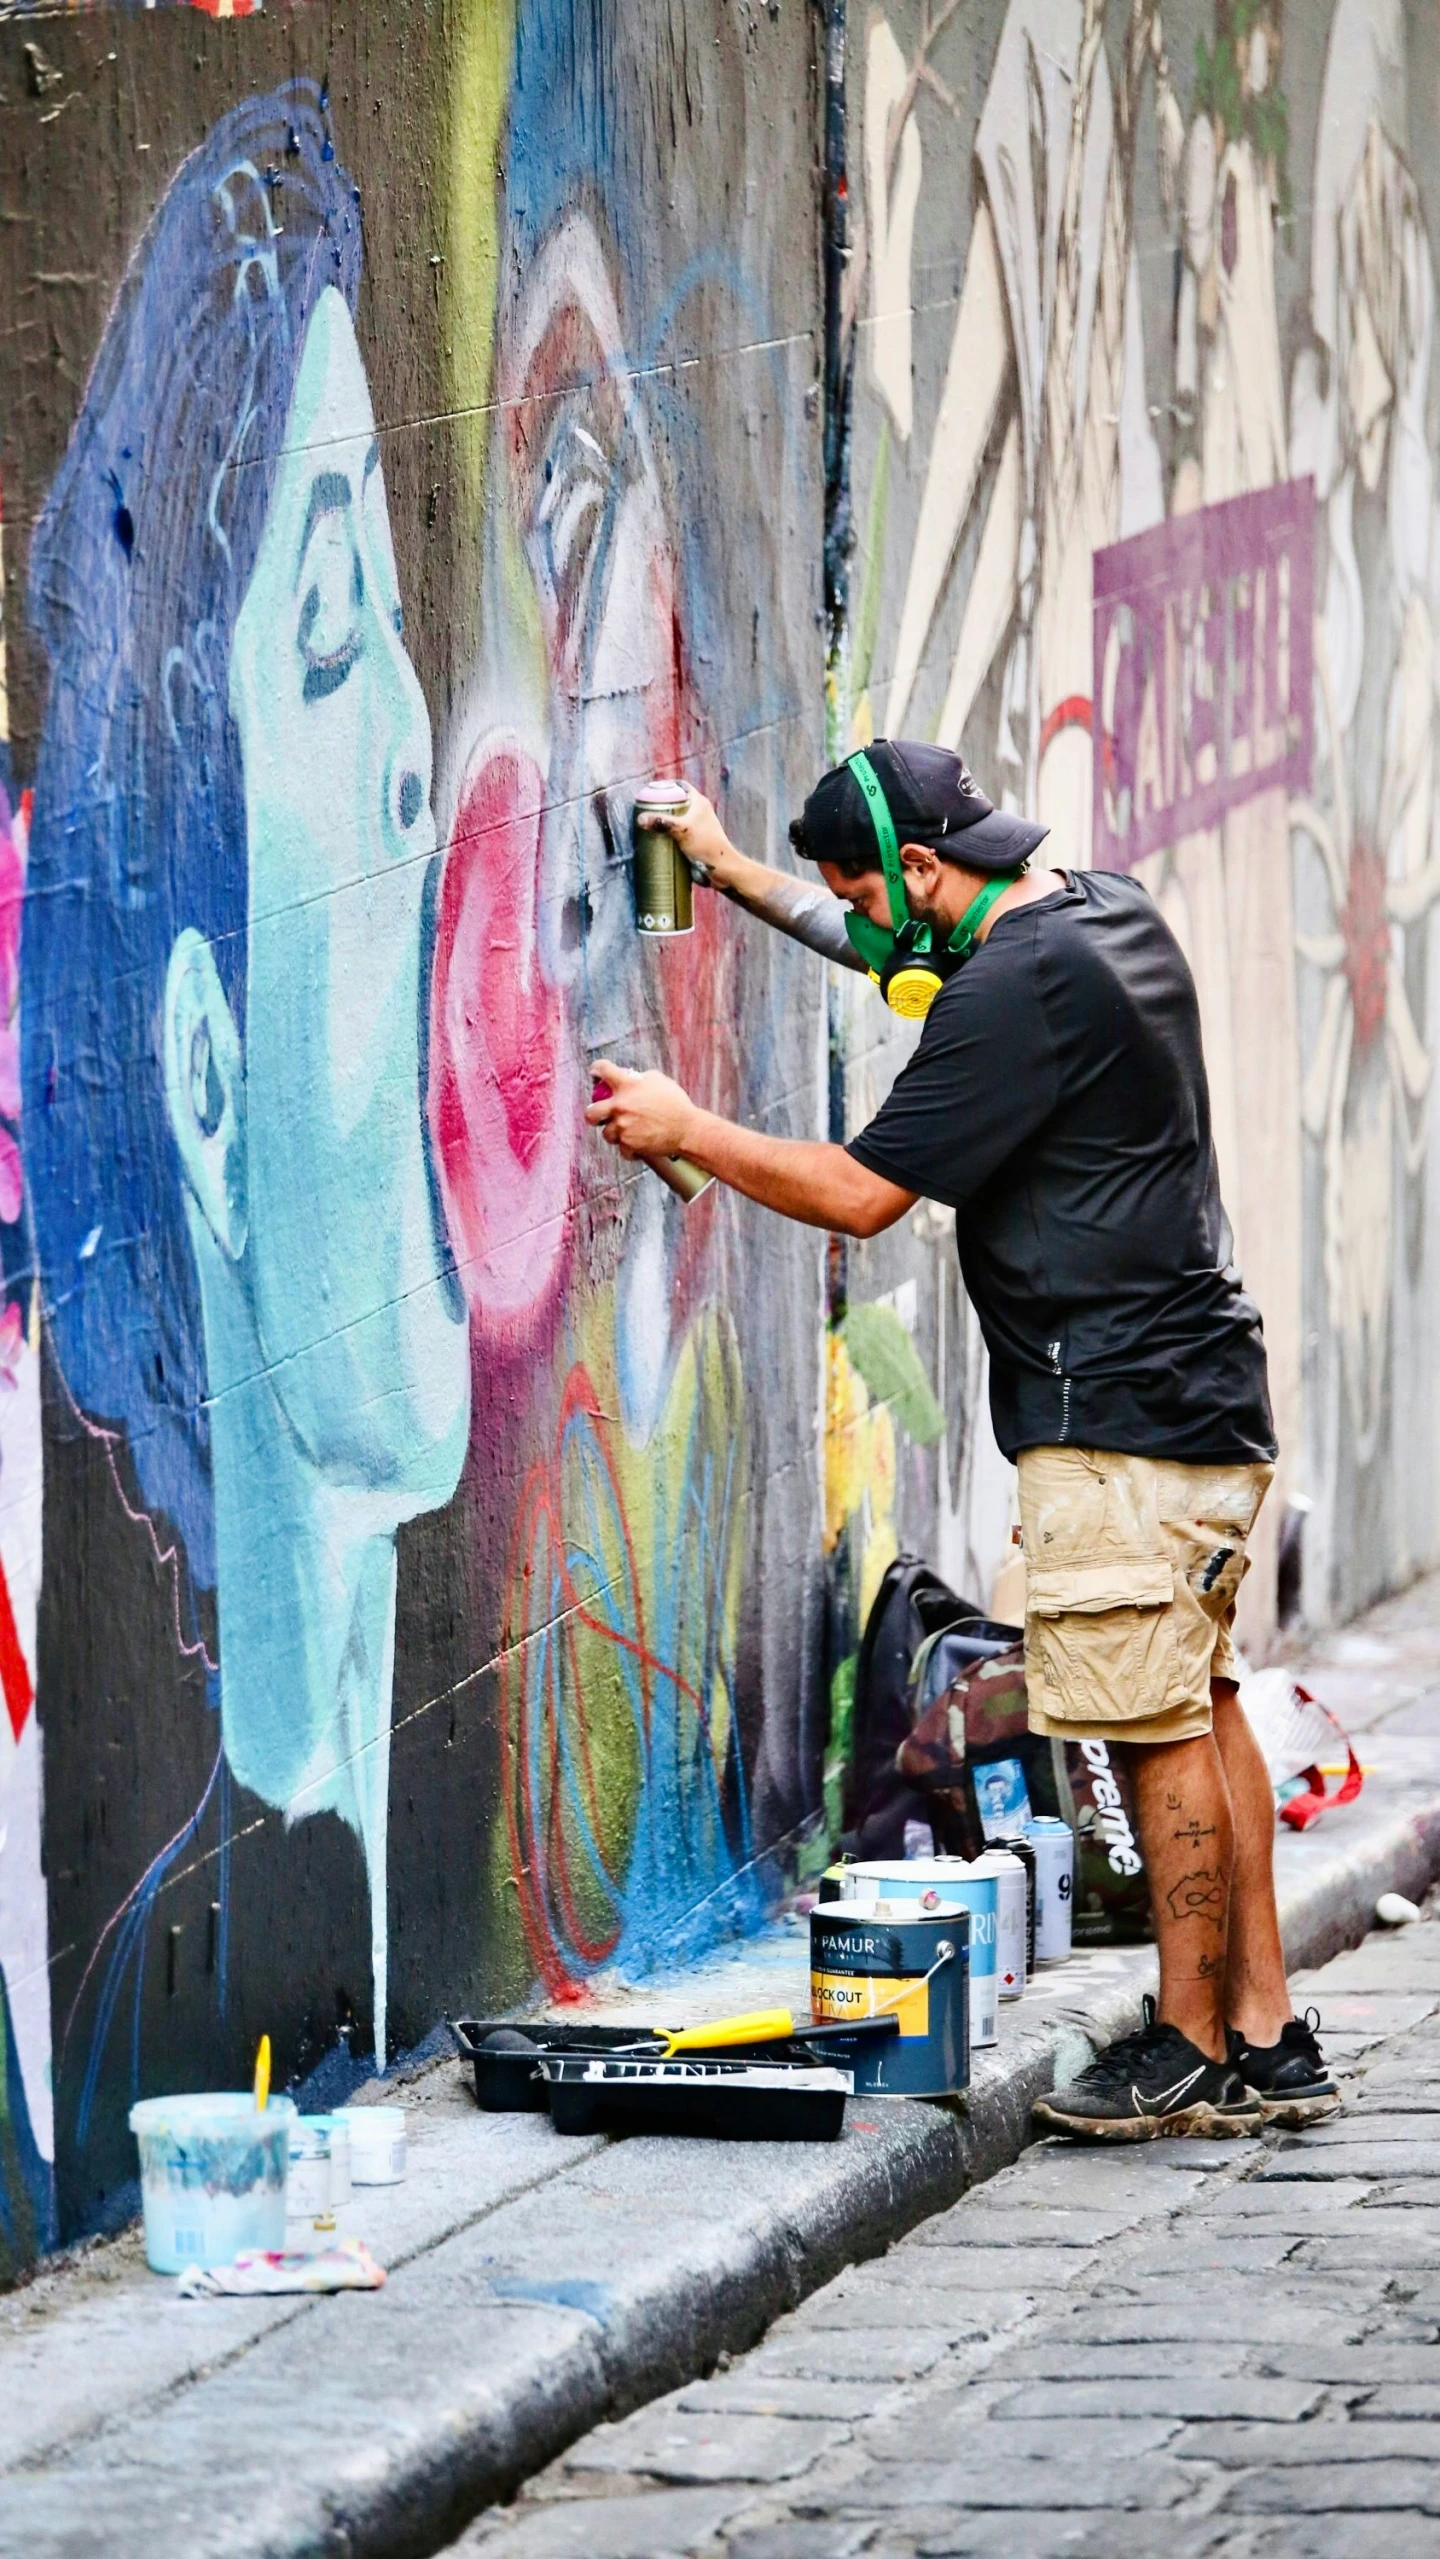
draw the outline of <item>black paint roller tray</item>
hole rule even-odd
[[[539,2068],[541,2056],[629,2047],[660,2031],[643,2026],[618,2028],[538,2020],[519,2025],[512,2019],[451,2021],[451,2030],[463,2058],[473,2065],[476,2100],[483,2111],[548,2113],[549,2091]]]
[[[846,2099],[853,2091],[853,2072],[835,2066],[797,2060],[688,2053],[668,2059],[596,2051],[542,2055],[539,2067],[549,2087],[550,2113],[557,2133],[647,2133],[740,2140],[834,2140],[842,2130]]]
[[[668,2030],[634,2022],[621,2027],[543,2020],[524,2021],[460,2019],[450,2026],[461,2055],[473,2067],[476,2101],[484,2111],[553,2113],[552,2082],[541,2069],[542,2059],[563,2060],[573,2056],[601,2058],[665,2040]],[[894,2035],[899,2025],[895,2015],[799,2029],[788,2039],[733,2050],[729,2058],[794,2070],[830,2062],[846,2068],[858,2043]]]

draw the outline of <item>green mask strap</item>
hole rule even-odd
[[[910,920],[896,832],[881,783],[864,750],[851,753],[847,762],[867,801],[877,840],[888,893],[893,931],[898,934]]]
[[[976,942],[980,928],[995,904],[1015,882],[1019,873],[1001,874],[989,881],[968,906],[946,945],[947,952],[962,960],[968,957]]]

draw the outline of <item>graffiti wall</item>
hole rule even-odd
[[[642,778],[682,770],[774,859],[821,750],[819,231],[811,168],[814,32],[799,11],[484,0],[366,24],[320,5],[213,26],[192,13],[93,12],[0,31],[6,375],[0,407],[9,688],[0,774],[0,2268],[129,2208],[128,2103],[146,2089],[243,2082],[264,2029],[283,2072],[323,2099],[461,2010],[571,1994],[609,1963],[636,1974],[754,1921],[813,1798],[819,1757],[821,1243],[714,1192],[689,1210],[583,1127],[594,1056],[668,1065],[724,1109],[808,1133],[824,1095],[822,972],[706,897],[688,938],[642,940],[630,888],[630,801]]]
[[[702,1100],[779,1133],[858,1124],[880,1100],[911,1036],[863,991],[701,893],[692,935],[640,937],[629,868],[635,784],[676,769],[707,787],[745,848],[774,862],[825,750],[891,730],[961,744],[991,796],[1046,819],[1058,861],[1135,869],[1195,967],[1235,1251],[1265,1312],[1283,1460],[1244,1605],[1254,1647],[1289,1613],[1339,1616],[1437,1558],[1437,637],[1436,20],[1417,0],[828,0],[822,9],[762,0],[464,0],[386,12],[204,7],[0,10],[0,638],[0,2274],[130,2209],[135,2095],[245,2079],[261,2031],[312,2103],[432,2035],[446,2012],[571,1997],[612,1965],[635,1976],[749,1925],[822,1848],[863,1610],[898,1542],[921,1547],[982,1604],[1016,1607],[1011,1482],[987,1426],[985,1357],[941,1210],[847,1252],[713,1190],[691,1208],[603,1153],[582,1120],[598,1056],[671,1066]]]
[[[850,10],[846,86],[851,183],[843,322],[851,384],[853,548],[841,693],[849,738],[911,732],[961,748],[991,796],[1049,823],[1056,861],[1136,869],[1178,933],[1198,980],[1223,1190],[1239,1262],[1264,1312],[1282,1460],[1242,1605],[1246,1639],[1263,1648],[1283,1615],[1343,1616],[1438,1557],[1435,1465],[1440,1241],[1434,1051],[1440,994],[1437,635],[1440,624],[1434,154],[1440,71],[1434,12],[1396,0],[1009,0],[966,10],[935,0]],[[850,1253],[848,1329],[868,1301],[899,1314],[936,1405],[934,1450],[897,1424],[896,1499],[882,1522],[872,1492],[848,1514],[873,1574],[897,1537],[940,1555],[962,1588],[1014,1605],[1010,1479],[988,1432],[983,1351],[957,1289],[943,1220],[925,1208],[892,1237]],[[855,1126],[887,1083],[908,1038],[861,999],[846,1023],[846,1110]],[[845,1381],[871,1430],[880,1397]]]

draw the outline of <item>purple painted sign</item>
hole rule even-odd
[[[1093,555],[1094,865],[1122,871],[1189,832],[1214,825],[1229,810],[1266,788],[1309,789],[1312,747],[1313,484],[1307,477],[1185,514]]]

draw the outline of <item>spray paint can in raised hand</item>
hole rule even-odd
[[[693,930],[692,871],[676,840],[658,820],[682,815],[690,801],[689,785],[680,780],[657,780],[641,788],[634,801],[634,878],[637,928],[646,937],[673,938]]]
[[[1032,1821],[1028,1830],[1037,1858],[1037,1901],[1036,1962],[1041,1967],[1067,1960],[1071,1954],[1075,1851],[1074,1835],[1067,1821],[1043,1816]]]

